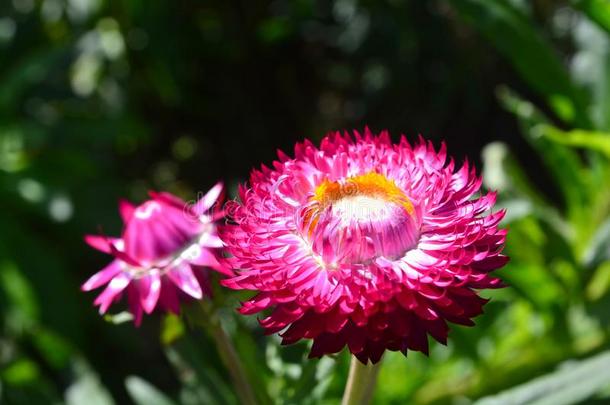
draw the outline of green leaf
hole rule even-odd
[[[499,0],[450,0],[450,2],[462,17],[489,40],[509,61],[518,72],[538,93],[544,97],[549,105],[559,117],[568,122],[574,123],[581,127],[589,128],[589,121],[584,104],[583,96],[573,84],[566,69],[550,44],[536,30],[533,23],[524,15],[505,1]]]
[[[610,131],[610,38],[606,32],[586,18],[579,18],[575,23],[573,30],[574,43],[576,51],[572,58],[571,71],[575,83],[587,90],[591,97],[588,112],[594,127],[599,130]]]
[[[585,266],[591,266],[603,260],[610,260],[610,218],[603,223],[600,225],[596,232],[591,239],[589,244],[583,255],[583,262]]]
[[[538,125],[532,132],[537,133],[544,138],[559,146],[585,148],[588,152],[587,166],[576,172],[582,181],[578,182],[572,177],[571,181],[575,182],[570,196],[575,203],[581,198],[582,207],[577,209],[579,216],[572,218],[577,237],[575,245],[578,256],[583,263],[588,264],[591,258],[591,244],[595,242],[598,225],[608,217],[610,204],[610,192],[608,191],[610,175],[610,133],[581,130],[563,131],[548,125]],[[569,192],[569,182],[565,182],[565,193]],[[561,176],[570,175],[564,171]],[[563,160],[567,162],[567,154]],[[580,190],[575,190],[577,184]],[[558,164],[562,161],[557,159]]]
[[[280,42],[286,38],[291,34],[292,28],[289,20],[277,18],[271,18],[261,22],[257,33],[262,42],[267,43],[275,43]]]
[[[116,314],[105,314],[103,318],[106,321],[112,324],[117,325],[133,321],[133,316],[130,312],[124,311],[121,312]]]
[[[565,132],[548,125],[542,125],[535,129],[543,136],[559,144],[587,149],[599,152],[603,154],[610,160],[610,133],[595,131],[590,131],[578,129]]]
[[[185,328],[181,318],[171,313],[169,313],[163,317],[162,322],[160,337],[161,341],[164,345],[168,345],[174,342],[182,336],[183,336],[185,332]]]
[[[50,364],[59,369],[64,367],[68,362],[72,355],[73,349],[65,339],[53,332],[39,327],[38,326],[32,334],[33,342],[39,351]]]
[[[333,377],[333,371],[336,365],[336,360],[326,357],[317,360],[305,359],[302,376],[294,386],[294,395],[289,398],[289,403],[300,404],[319,404],[323,399]]]
[[[83,404],[92,405],[114,405],[114,402],[107,390],[100,381],[98,376],[91,370],[88,364],[81,360],[75,364],[75,371],[78,376],[77,380],[73,384],[69,386],[65,393],[65,400],[67,405],[79,405]]]
[[[532,405],[565,405],[578,403],[587,399],[606,388],[610,382],[610,375],[607,371],[610,367],[610,350],[581,361],[571,360],[564,363],[554,372],[493,396],[483,398],[475,402],[475,405],[527,404]]]
[[[510,270],[503,272],[503,278],[517,291],[521,294],[537,308],[545,310],[562,303],[565,299],[563,292],[560,285],[545,268],[534,264],[520,264],[518,265],[511,265]]]
[[[8,299],[11,309],[11,316],[12,326],[18,329],[31,326],[39,317],[39,309],[35,294],[29,282],[18,269],[15,263],[11,262],[2,262],[0,265],[0,287]]]
[[[190,336],[186,335],[171,346],[166,347],[165,352],[169,362],[173,367],[182,384],[181,403],[188,404],[235,404],[235,396],[229,384],[223,380],[216,369],[219,365],[214,362],[213,353],[205,349],[211,342],[198,341],[197,345]]]
[[[596,269],[590,281],[587,286],[586,291],[587,298],[592,301],[596,301],[605,295],[608,291],[610,287],[610,262],[604,262]]]
[[[0,78],[3,84],[0,88],[0,112],[5,113],[10,111],[20,105],[17,101],[28,89],[44,80],[53,66],[57,64],[65,53],[65,48],[49,47],[30,52],[27,56],[15,61],[11,68],[4,75],[0,75]]]
[[[546,127],[549,123],[547,118],[531,103],[522,99],[509,89],[504,87],[499,89],[498,96],[504,107],[515,114],[519,119],[522,130],[528,141],[539,154],[553,177],[557,186],[564,196],[568,208],[575,215],[582,215],[583,202],[588,191],[587,176],[580,158],[575,152],[566,146],[553,141],[543,136],[541,129]]]
[[[9,384],[18,385],[26,384],[35,382],[39,377],[40,372],[37,364],[31,360],[25,359],[20,359],[2,370],[0,374],[3,380]]]
[[[533,203],[543,206],[548,205],[545,198],[531,182],[519,163],[506,144],[499,142],[492,142],[484,147],[482,152],[483,168],[483,178],[486,187],[503,193],[516,194],[525,197]]]
[[[155,387],[140,377],[134,376],[128,376],[125,381],[125,385],[128,393],[136,405],[174,405],[175,403]]]
[[[610,3],[606,0],[573,0],[574,5],[585,13],[586,13],[589,18],[597,23],[601,27],[610,33]]]

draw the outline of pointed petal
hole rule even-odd
[[[206,249],[200,248],[197,256],[194,256],[189,259],[190,263],[198,266],[202,266],[209,267],[217,271],[227,275],[233,275],[233,272],[220,262],[213,253]]]
[[[198,215],[202,215],[212,207],[217,201],[222,192],[224,187],[222,182],[218,182],[215,186],[210,189],[195,205],[193,208],[194,212]]]
[[[197,299],[201,299],[203,295],[201,288],[189,265],[185,263],[180,263],[175,267],[169,271],[168,271],[167,275],[170,279],[176,286],[187,294]]]
[[[110,254],[112,249],[112,245],[117,243],[121,240],[117,238],[112,238],[104,236],[98,235],[85,235],[84,239],[87,244],[93,248],[100,251]]]
[[[113,244],[114,245],[110,245],[111,250],[111,254],[112,254],[118,259],[119,259],[132,266],[139,267],[140,267],[140,263],[139,263],[124,252],[119,250],[118,250],[117,246]]]
[[[123,199],[119,200],[119,212],[123,222],[127,222],[132,216],[134,211],[135,211],[135,206],[127,200]]]
[[[142,321],[143,309],[141,305],[140,305],[138,288],[132,284],[132,285],[128,286],[127,291],[128,304],[131,312],[133,316],[134,326],[139,327]]]
[[[173,206],[183,211],[187,203],[178,197],[170,193],[166,192],[156,192],[149,189],[149,194],[151,198],[159,202],[168,204]]]
[[[98,296],[94,302],[94,304],[100,306],[99,310],[100,314],[104,314],[107,310],[113,301],[129,284],[131,280],[130,276],[125,273],[121,273],[113,278],[108,285],[104,291]]]
[[[107,283],[118,274],[121,270],[121,266],[120,261],[114,260],[108,265],[104,268],[89,278],[80,288],[84,291],[90,291],[99,287]]]
[[[210,233],[205,233],[200,237],[199,242],[199,244],[205,247],[218,248],[220,248],[224,246],[224,244],[222,240],[217,235]]]
[[[146,313],[149,314],[153,311],[159,299],[161,288],[161,281],[160,277],[158,273],[151,273],[150,275],[140,280],[139,279],[140,295],[140,301],[143,308]]]
[[[180,302],[177,294],[177,290],[175,285],[169,280],[165,276],[161,280],[161,292],[159,302],[159,304],[162,308],[166,309],[175,314],[180,314]]]

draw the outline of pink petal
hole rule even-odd
[[[213,187],[197,202],[193,208],[194,212],[198,215],[202,215],[206,212],[215,204],[223,190],[223,183],[219,182]]]
[[[203,248],[199,250],[199,255],[189,259],[190,263],[195,265],[209,267],[224,274],[229,275],[233,275],[233,272],[220,263],[214,254],[208,250]]]
[[[280,333],[284,345],[303,339],[315,339],[310,356],[315,357],[340,351],[346,345],[362,363],[378,363],[384,351],[428,351],[428,335],[445,344],[448,331],[447,322],[472,326],[471,318],[481,313],[485,301],[479,298],[476,290],[502,286],[488,273],[505,264],[506,260],[501,254],[507,232],[498,230],[503,212],[492,212],[496,195],[480,193],[481,180],[470,162],[456,171],[455,161],[447,157],[445,144],[437,152],[432,144],[421,137],[412,144],[404,137],[395,145],[386,131],[376,136],[368,128],[352,137],[336,132],[324,137],[319,148],[307,140],[295,146],[294,158],[280,152],[271,166],[252,171],[249,182],[239,187],[239,199],[224,207],[231,221],[218,228],[230,258],[223,260],[216,250],[209,249],[221,262],[234,269],[235,275],[220,283],[236,290],[254,290],[258,295],[242,304],[240,313],[251,314],[276,308],[260,322],[266,333]],[[213,240],[221,247],[213,232],[198,245],[205,247]],[[201,265],[210,265],[206,257],[193,256]],[[328,181],[328,188],[319,188]]]
[[[111,250],[111,254],[113,254],[116,258],[121,260],[132,266],[134,266],[138,267],[141,265],[138,262],[122,251],[118,250],[118,248],[114,245],[110,246]]]
[[[112,245],[113,245],[120,241],[120,239],[97,235],[85,235],[84,239],[86,243],[95,249],[101,251],[105,253],[111,254],[112,249]]]
[[[185,209],[186,202],[170,193],[166,192],[157,192],[149,190],[149,194],[154,200],[171,205],[181,210]]]
[[[179,299],[177,295],[177,290],[175,286],[168,280],[164,277],[161,281],[161,292],[159,301],[159,305],[168,310],[178,315],[180,311],[180,304]]]
[[[121,270],[121,266],[120,261],[114,260],[102,270],[96,273],[87,280],[80,288],[84,291],[90,291],[99,287],[105,284],[117,275]]]
[[[94,302],[94,304],[100,306],[99,310],[100,314],[104,314],[107,310],[113,301],[129,284],[131,280],[130,276],[123,272],[118,275],[112,279],[104,291],[98,296]]]
[[[218,248],[220,248],[224,246],[224,244],[222,240],[216,235],[210,233],[206,233],[201,236],[201,237],[199,241],[199,244],[205,247]]]
[[[197,299],[201,299],[203,295],[201,288],[189,265],[185,263],[180,263],[175,267],[169,271],[168,271],[167,275],[170,279],[176,286],[187,294]]]
[[[127,289],[127,294],[130,311],[132,313],[135,326],[138,327],[140,326],[142,320],[143,310],[142,306],[140,305],[138,289],[132,284]]]
[[[127,200],[122,199],[120,200],[119,201],[119,212],[123,221],[126,222],[131,218],[135,209],[135,206]]]
[[[160,277],[158,273],[155,272],[150,274],[150,275],[139,280],[140,294],[140,301],[143,308],[146,313],[149,314],[153,311],[159,299],[161,288],[161,281]]]

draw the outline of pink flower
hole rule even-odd
[[[127,295],[130,309],[136,325],[140,324],[143,312],[149,314],[157,307],[176,313],[180,310],[180,299],[199,299],[210,294],[207,269],[213,269],[227,275],[233,274],[219,262],[218,256],[223,245],[217,234],[215,221],[224,215],[219,209],[212,210],[223,188],[220,182],[192,206],[171,194],[150,192],[151,199],[136,207],[125,201],[120,201],[119,210],[125,224],[121,238],[88,235],[84,238],[89,245],[105,253],[112,254],[115,258],[110,264],[87,280],[82,286],[82,290],[89,291],[108,284],[94,302],[99,308],[100,313],[104,314],[112,303],[120,298],[124,291]]]
[[[255,290],[258,294],[241,305],[240,312],[247,315],[272,308],[269,315],[260,321],[268,334],[280,332],[285,345],[304,339],[313,339],[310,358],[338,352],[346,346],[362,362],[378,362],[385,350],[428,352],[427,334],[446,344],[449,322],[473,326],[472,318],[480,314],[487,300],[480,298],[475,290],[502,287],[501,281],[489,274],[509,260],[501,254],[507,232],[497,227],[505,212],[490,212],[495,200],[495,193],[479,194],[481,180],[467,162],[457,171],[451,158],[447,163],[444,143],[438,152],[422,138],[413,147],[403,136],[398,144],[392,144],[387,131],[375,137],[366,129],[364,136],[335,133],[324,138],[319,149],[308,141],[296,145],[294,159],[279,151],[279,162],[251,173],[250,188],[240,188],[240,202],[230,206],[234,223],[227,226],[222,235],[230,253],[232,266],[241,270],[233,277],[222,281],[229,288]]]

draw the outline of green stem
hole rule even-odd
[[[203,326],[207,326],[208,331],[214,340],[219,354],[233,381],[236,392],[241,404],[246,405],[257,405],[257,400],[242,363],[229,335],[228,335],[215,311],[202,301],[200,307],[205,318],[200,320]]]
[[[365,405],[370,403],[374,392],[378,373],[380,368],[380,363],[374,364],[370,363],[366,365],[362,364],[356,357],[352,356],[351,359],[349,374],[344,394],[341,405]]]

